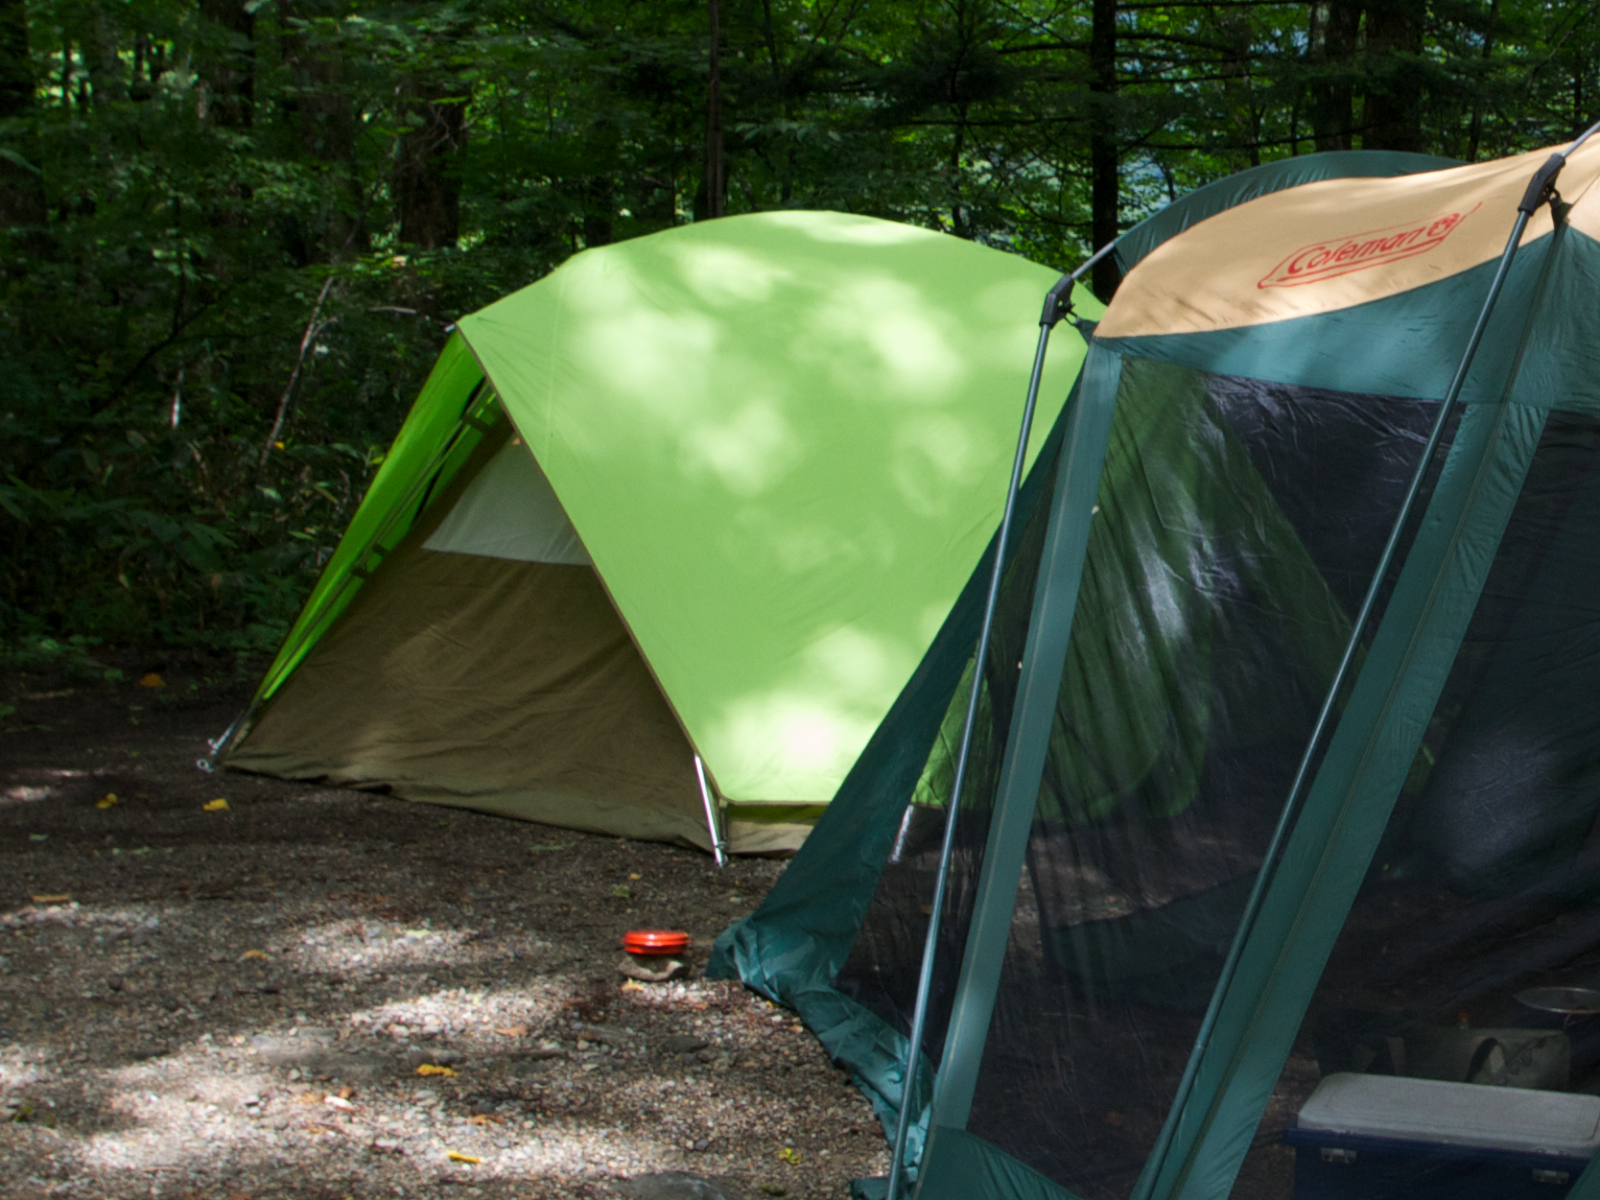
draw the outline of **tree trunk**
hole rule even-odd
[[[1091,248],[1096,250],[1119,235],[1119,160],[1115,103],[1116,90],[1117,0],[1093,0],[1090,48],[1090,72]],[[1109,300],[1119,281],[1119,275],[1112,256],[1108,255],[1093,267],[1093,291],[1103,300]]]
[[[708,219],[724,216],[726,203],[726,183],[724,157],[720,70],[720,0],[709,0],[710,53],[707,110],[707,127],[704,174],[705,215]]]
[[[1367,0],[1366,40],[1368,76],[1364,109],[1362,148],[1420,152],[1424,149],[1421,108],[1423,95],[1422,56],[1426,0]]]
[[[1354,106],[1354,87],[1363,0],[1324,0],[1312,5],[1309,56],[1312,69],[1307,109],[1317,151],[1347,150],[1353,148]]]
[[[104,10],[96,8],[90,21],[90,35],[84,42],[93,102],[97,105],[127,100],[127,85],[119,52],[118,30]]]
[[[461,184],[457,158],[466,141],[465,118],[468,101],[458,93],[459,81],[443,79],[433,81],[407,108],[412,127],[401,136],[393,183],[400,224],[399,240],[429,250],[454,245],[459,237]]]
[[[217,27],[212,32],[219,45],[208,48],[196,58],[196,69],[203,86],[204,118],[224,127],[247,127],[252,124],[254,112],[254,16],[242,0],[200,0],[201,19]]]
[[[33,109],[35,84],[29,52],[26,0],[0,0],[0,120],[11,121],[27,117]],[[0,228],[42,225],[45,219],[45,204],[41,177],[37,172],[8,159],[0,158]],[[31,138],[18,138],[19,151],[37,167],[37,152]]]
[[[345,91],[339,47],[318,42],[292,21],[297,16],[312,17],[326,15],[325,7],[317,0],[296,4],[286,0],[281,4],[282,56],[293,90],[281,104],[306,156],[333,166],[334,189],[349,189],[357,174],[354,163],[357,129],[354,107]],[[343,202],[326,203],[320,212],[305,211],[300,236],[290,236],[290,249],[302,264],[335,260],[350,251],[365,252],[370,235],[359,215],[362,197],[348,194]]]

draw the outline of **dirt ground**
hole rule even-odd
[[[886,1173],[888,1153],[867,1104],[790,1015],[734,985],[699,978],[668,984],[630,984],[616,970],[622,931],[660,926],[690,931],[697,968],[717,933],[757,903],[783,867],[779,861],[741,860],[720,871],[699,852],[593,836],[358,792],[197,770],[195,761],[244,704],[246,688],[206,678],[202,665],[128,663],[123,681],[9,671],[0,677],[0,1191],[10,1200],[51,1196],[231,1200],[463,1195],[524,1200],[639,1193],[626,1179],[667,1171],[717,1179],[726,1196],[845,1197],[851,1177]],[[137,682],[154,670],[162,687]]]

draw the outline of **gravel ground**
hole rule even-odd
[[[196,770],[194,760],[243,703],[243,691],[205,681],[198,666],[131,664],[126,683],[0,674],[0,1185],[7,1200],[62,1196],[236,1200],[463,1195],[525,1199],[649,1194],[641,1175],[675,1171],[715,1180],[726,1197],[845,1197],[851,1177],[885,1173],[888,1155],[867,1104],[791,1015],[732,984],[701,979],[697,970],[718,931],[756,904],[783,867],[773,860],[739,860],[720,872],[699,852],[582,834],[363,793]],[[617,972],[619,934],[642,926],[687,929],[696,941],[689,978],[664,985],[628,982]],[[154,665],[164,686],[131,683]]]

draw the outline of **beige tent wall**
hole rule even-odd
[[[486,441],[446,495],[382,566],[228,756],[229,767],[281,777],[387,790],[406,798],[620,836],[710,847],[704,807],[693,769],[693,751],[592,567],[575,563],[535,562],[427,549],[425,545],[506,445],[510,431],[505,425]],[[785,808],[736,813],[727,830],[731,848],[744,854],[797,848],[815,814]]]
[[[285,686],[229,760],[231,766],[275,775],[365,787],[385,786],[402,796],[604,833],[706,846],[709,841],[690,748],[590,567],[520,562],[430,551],[408,542],[391,558]]]

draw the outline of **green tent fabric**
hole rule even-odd
[[[462,319],[227,753],[229,765],[301,778],[317,777],[611,832],[708,844],[693,758],[733,817],[734,849],[768,850],[796,844],[809,811],[828,801],[924,653],[979,558],[1004,499],[1040,298],[1054,273],[995,249],[891,222],[831,213],[779,212],[700,223],[581,253],[541,281]],[[544,653],[524,645],[520,686],[504,649],[520,627],[588,629],[594,656],[632,648],[639,660],[611,678],[612,715],[590,724],[590,745],[564,766],[554,747],[600,699],[532,669]],[[626,782],[608,775],[602,746],[629,742],[615,705],[649,717],[654,747]],[[1057,353],[1046,374],[1031,462],[1075,377],[1082,354]],[[597,582],[580,604],[573,589],[555,612],[551,580],[585,572]],[[1084,292],[1078,306],[1090,318],[1104,311]],[[664,712],[679,729],[676,742],[660,731]],[[490,748],[474,768],[474,741]]]
[[[721,937],[711,967],[795,1008],[862,1086],[892,1130],[908,1070],[910,1022],[944,824],[953,821],[954,850],[906,1162],[918,1196],[1277,1200],[1324,1186],[1368,1196],[1502,1196],[1536,1173],[1584,1200],[1599,1196],[1600,1036],[1574,1023],[1558,1034],[1561,1065],[1538,1077],[1490,1052],[1539,1022],[1526,988],[1600,988],[1600,688],[1600,594],[1592,586],[1600,513],[1600,142],[1589,142],[1564,165],[1558,203],[1534,211],[1436,456],[1421,457],[1531,180],[1551,151],[1467,166],[1396,155],[1333,154],[1247,172],[1178,202],[1118,243],[1125,281],[1096,325],[1080,381],[1024,487],[987,661],[972,659],[987,570],[982,564],[805,846],[758,910]],[[1412,476],[1424,485],[1359,641],[1298,810],[1276,838],[1285,799]],[[1375,1095],[1408,1074],[1446,1087],[1439,1109],[1345,1114],[1331,1132],[1293,1119],[1354,1075]],[[1533,1090],[1597,1135],[1514,1150],[1508,1140]],[[981,687],[965,792],[951,796],[952,743],[974,678]],[[1467,1048],[1456,1063],[1424,1052],[1452,1038]],[[1365,1164],[1336,1183],[1316,1173],[1347,1160]],[[1256,881],[1266,889],[1258,917],[1241,924]]]

